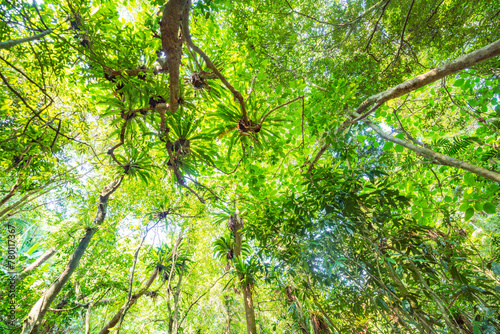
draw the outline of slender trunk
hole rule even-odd
[[[182,282],[183,274],[185,268],[185,264],[183,261],[182,267],[177,284],[174,294],[174,306],[172,330],[172,334],[177,334],[179,327],[179,297],[180,295]]]
[[[253,302],[252,293],[250,286],[246,285],[245,284],[242,288],[244,299],[245,313],[246,317],[247,329],[247,333],[250,334],[257,334],[256,325],[255,315]]]
[[[256,334],[257,332],[256,327],[255,312],[254,308],[251,287],[247,284],[245,284],[241,281],[245,278],[239,275],[240,283],[244,298],[245,314],[246,317],[247,331],[248,334]],[[231,220],[230,226],[232,226],[232,230],[234,235],[235,242],[234,253],[235,257],[241,257],[242,238],[240,230],[243,228],[242,220],[239,215],[239,211],[236,209],[235,215],[230,218]]]
[[[478,166],[472,164],[468,162],[453,158],[424,147],[417,146],[404,140],[394,137],[384,131],[379,127],[367,119],[363,119],[362,121],[376,132],[379,136],[388,141],[398,144],[411,150],[421,155],[431,159],[442,165],[450,166],[465,170],[493,181],[500,183],[500,173]],[[356,116],[360,114],[353,114]]]
[[[87,308],[85,320],[85,334],[90,334],[90,326],[91,312],[93,304],[94,303],[89,303]]]
[[[204,296],[216,285],[218,281],[222,279],[228,273],[225,273],[220,277],[203,293],[198,296],[189,306],[185,312],[183,317],[182,318],[178,323],[178,327],[180,327],[183,325],[182,324],[188,315],[193,306],[198,303],[199,300]]]
[[[178,305],[175,303],[178,303],[178,298],[176,302],[175,295],[174,296],[174,312],[172,312],[170,301],[171,296],[170,292],[173,291],[171,284],[175,269],[178,253],[178,248],[183,239],[182,232],[177,239],[172,249],[172,260],[171,269],[168,277],[167,288],[167,305],[169,318],[168,329],[168,333],[172,334],[178,330]]]
[[[101,194],[98,206],[97,214],[94,223],[95,227],[87,228],[86,232],[73,254],[71,255],[67,264],[64,270],[50,287],[45,292],[32,308],[23,323],[22,334],[37,334],[43,319],[51,304],[57,296],[71,276],[74,271],[78,266],[79,262],[88,246],[99,225],[101,225],[105,218],[106,214],[107,203],[110,195],[119,187],[123,178],[123,177],[107,185]]]
[[[226,311],[226,328],[224,332],[224,334],[230,334],[231,332],[231,318],[230,303],[229,296],[227,295],[224,296],[225,301]]]
[[[49,34],[53,31],[52,29],[48,29],[39,34],[24,38],[12,40],[4,41],[5,42],[0,42],[0,49],[8,49],[19,44],[20,44],[36,40],[44,37],[45,36]]]
[[[127,312],[130,306],[130,302],[132,298],[132,293],[134,278],[135,270],[138,258],[139,252],[142,247],[145,240],[148,234],[149,230],[146,226],[146,230],[145,234],[136,250],[134,255],[134,259],[132,267],[130,276],[128,292],[127,297],[127,301],[124,307],[125,311],[121,314],[116,332],[118,334],[120,331],[122,323]]]

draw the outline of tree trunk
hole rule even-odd
[[[175,268],[178,255],[178,248],[183,239],[182,231],[172,248],[171,255],[172,253],[172,258],[171,269],[168,277],[167,288],[167,296],[166,300],[168,312],[169,321],[168,322],[168,333],[171,334],[176,333],[179,325],[178,320],[178,294],[177,296],[177,300],[175,294],[177,293],[177,289],[174,293],[174,310],[172,313],[171,302],[170,304],[171,296],[171,291],[173,291],[171,284],[172,280],[174,276]],[[182,280],[182,276],[184,268],[184,263],[183,268],[179,279],[177,288],[180,288],[179,285]]]
[[[178,333],[179,325],[179,300],[182,284],[183,275],[185,267],[185,263],[183,262],[176,288],[173,296],[174,298],[174,310],[172,318],[173,318],[172,327],[172,334],[176,334]]]
[[[242,290],[244,298],[245,313],[246,317],[247,331],[248,334],[257,334],[256,325],[255,314],[253,302],[252,293],[250,286],[242,284]]]
[[[45,292],[32,308],[23,323],[22,334],[37,334],[43,319],[51,304],[62,289],[74,271],[78,266],[80,260],[89,244],[99,225],[101,225],[105,218],[106,214],[107,203],[110,195],[120,186],[123,176],[121,178],[112,182],[107,186],[104,189],[101,194],[98,206],[97,214],[94,223],[95,227],[87,228],[86,232],[73,254],[71,255],[67,264],[64,270],[56,280]]]
[[[255,315],[251,288],[248,284],[243,284],[242,279],[243,281],[244,277],[240,275],[239,277],[244,299],[245,313],[246,317],[247,331],[248,334],[257,334],[256,326]],[[235,257],[241,257],[242,238],[240,230],[243,228],[242,220],[239,215],[239,211],[236,209],[235,215],[230,217],[231,220],[230,225],[231,226],[235,241],[234,253]]]
[[[226,311],[226,330],[225,328],[224,334],[230,334],[231,332],[231,316],[230,303],[229,296],[227,295],[224,296],[225,301]]]
[[[91,312],[93,304],[91,301],[87,307],[86,315],[85,320],[85,334],[90,334],[90,329]]]
[[[169,0],[164,6],[160,28],[162,44],[162,49],[165,53],[167,57],[167,62],[169,74],[170,99],[169,107],[171,112],[175,113],[178,108],[179,77],[180,73],[179,68],[181,61],[182,54],[183,38],[179,38],[179,36],[181,25],[181,17],[189,12],[190,2],[189,0]]]

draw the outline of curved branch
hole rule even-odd
[[[383,16],[388,5],[391,1],[392,0],[388,0],[384,6],[383,5],[382,11],[378,19],[370,36],[366,46],[365,49],[365,51],[367,51],[371,43],[371,41],[375,33],[378,28],[379,23]]]
[[[303,101],[304,97],[305,96],[300,96],[296,98],[295,98],[272,109],[268,112],[262,116],[261,120],[260,120],[258,125],[257,128],[261,128],[263,123],[268,116],[273,112],[296,101],[302,99]]]
[[[45,262],[56,253],[56,248],[52,248],[48,250],[30,265],[23,270],[20,274],[17,279],[20,280],[24,279],[27,276],[35,269]]]
[[[33,84],[38,88],[39,88],[41,92],[51,100],[51,103],[55,102],[54,101],[51,96],[47,94],[46,90],[34,81],[21,70],[8,61],[2,57],[0,55],[0,60],[4,61],[5,63],[23,76],[29,81]]]
[[[48,29],[39,34],[24,38],[17,39],[13,40],[3,41],[5,42],[0,42],[0,49],[8,49],[19,44],[20,44],[40,39],[49,34],[54,30],[52,29]]]
[[[104,327],[100,332],[100,334],[108,334],[112,328],[116,326],[120,319],[123,313],[135,304],[135,303],[141,296],[145,294],[148,289],[152,284],[158,275],[159,271],[158,272],[158,267],[155,267],[148,280],[145,284],[144,288],[142,289],[136,294],[132,296],[130,301],[129,301],[123,306],[119,310],[114,316]]]
[[[140,244],[136,250],[134,256],[134,260],[130,276],[127,300],[124,306],[124,310],[121,314],[119,320],[118,326],[116,332],[118,334],[120,331],[122,323],[125,317],[127,312],[132,305],[132,291],[133,287],[134,275],[140,249],[141,249],[147,236],[149,231],[153,228],[160,222],[162,218],[161,218],[150,228],[146,227],[146,231],[142,239]],[[170,210],[170,209],[166,211],[168,212]],[[148,286],[146,290],[150,287]]]
[[[356,113],[361,115],[352,121],[352,124],[368,116],[374,109],[364,113],[369,107],[375,104],[379,106],[388,101],[406,94],[436,81],[450,75],[458,72],[479,63],[500,55],[500,39],[491,44],[458,58],[452,61],[398,85],[387,90],[372,96],[367,99],[358,107]]]
[[[314,167],[314,166],[319,160],[323,154],[326,150],[331,144],[332,143],[328,142],[322,146],[311,162],[307,171],[307,172],[309,175],[312,171]]]
[[[399,57],[403,44],[404,40],[404,36],[406,28],[413,6],[415,2],[415,0],[412,0],[409,10],[408,10],[406,18],[403,26],[401,35],[400,40],[400,44],[396,55],[394,59],[382,72],[384,72],[390,67],[392,63],[396,62]]]
[[[190,304],[183,317],[180,321],[178,325],[178,327],[181,327],[182,324],[185,319],[193,306],[215,286],[221,279],[225,277],[225,275],[229,272],[225,272],[222,276],[217,279],[206,291],[199,296]]]
[[[386,140],[402,146],[415,152],[420,155],[424,156],[433,160],[440,164],[465,170],[493,181],[500,183],[500,173],[478,166],[472,164],[466,161],[463,161],[434,151],[425,147],[417,146],[406,141],[395,137],[385,132],[379,127],[366,118],[362,122],[370,127],[382,138]],[[358,114],[352,113],[356,116]]]
[[[121,129],[120,136],[120,142],[116,144],[107,151],[107,152],[117,164],[121,167],[126,168],[124,167],[126,166],[119,162],[114,154],[114,150],[115,150],[124,144],[126,127],[128,122],[128,120],[125,120],[125,122],[122,127]]]
[[[248,122],[248,118],[245,106],[245,102],[241,93],[232,86],[224,76],[217,68],[212,62],[208,56],[197,46],[192,41],[189,29],[189,13],[187,10],[187,14],[184,15],[182,19],[184,36],[189,47],[201,56],[204,60],[208,68],[210,68],[231,92],[238,101],[240,105],[242,113],[242,118],[246,124]]]

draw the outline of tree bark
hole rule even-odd
[[[85,320],[85,334],[90,334],[90,329],[91,312],[93,305],[93,303],[89,303],[89,304],[87,307],[86,315]]]
[[[247,328],[247,334],[257,334],[255,315],[251,288],[248,284],[244,284],[243,281],[244,277],[241,275],[239,275],[240,283],[244,299],[245,312]],[[234,229],[233,232],[235,241],[234,256],[239,257],[241,256],[242,240],[241,232],[240,231],[243,227],[242,220],[240,217],[238,209],[236,211],[234,216],[229,219],[234,219],[232,225]]]
[[[231,332],[231,314],[229,302],[229,298],[226,294],[224,297],[225,298],[226,314],[226,327],[224,333],[225,334],[230,334]]]
[[[242,290],[244,298],[245,313],[246,317],[247,331],[248,334],[257,334],[255,315],[254,307],[253,302],[251,287],[247,284],[243,285],[242,283]]]
[[[174,297],[174,306],[173,319],[172,330],[172,334],[176,334],[178,333],[179,325],[179,299],[181,290],[183,275],[185,267],[185,263],[183,261],[182,266],[182,267],[177,284],[173,297]]]
[[[367,116],[379,106],[388,101],[406,94],[443,78],[449,75],[457,73],[474,65],[500,55],[500,39],[488,45],[462,56],[452,61],[398,85],[387,90],[370,97],[360,104],[356,111],[360,116],[353,121],[357,121]],[[369,112],[364,113],[371,105],[376,105]]]
[[[23,323],[22,334],[37,334],[43,319],[51,304],[71,276],[74,271],[78,266],[79,262],[82,257],[92,238],[95,233],[104,220],[106,215],[108,201],[109,197],[121,184],[123,177],[121,178],[112,182],[104,188],[100,196],[96,218],[94,220],[94,227],[87,229],[85,234],[74,252],[70,257],[68,262],[64,270],[56,280],[45,292],[32,308]]]
[[[49,34],[53,31],[52,29],[48,29],[39,34],[24,38],[12,40],[4,41],[5,42],[0,42],[0,49],[8,49],[19,44],[20,44],[36,40],[44,37],[45,36]]]
[[[180,37],[181,19],[186,10],[189,11],[190,1],[188,0],[169,0],[164,6],[160,28],[162,44],[162,49],[165,53],[167,57],[167,63],[169,74],[170,98],[169,104],[170,110],[173,114],[177,111],[179,103],[179,98],[178,94],[179,88],[179,67],[181,62],[182,52],[183,38]]]
[[[168,277],[167,288],[167,305],[169,318],[168,327],[168,333],[170,334],[177,333],[178,327],[178,294],[176,299],[177,292],[181,293],[179,289],[179,284],[181,284],[184,267],[184,265],[180,276],[178,281],[178,285],[176,291],[174,294],[174,311],[172,312],[170,301],[171,297],[171,291],[173,291],[171,284],[174,275],[178,254],[178,248],[183,239],[182,232],[177,239],[171,251],[172,255],[172,260],[171,269]]]

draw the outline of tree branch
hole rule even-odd
[[[392,0],[388,0],[385,4],[382,9],[382,11],[378,19],[370,36],[366,46],[365,49],[365,51],[367,51],[371,43],[371,41],[375,33],[378,28],[379,23],[383,16],[388,5],[391,1]]]
[[[296,101],[302,99],[303,101],[304,97],[305,96],[300,96],[296,98],[295,98],[272,109],[268,112],[262,116],[261,120],[260,120],[258,125],[257,128],[261,128],[263,123],[268,116],[274,111],[290,104]]]
[[[54,30],[52,29],[48,29],[39,34],[24,38],[17,39],[13,40],[3,41],[5,42],[0,42],[0,49],[8,49],[14,46],[24,43],[40,39],[49,34]]]
[[[388,101],[409,93],[417,89],[425,86],[449,75],[457,73],[466,68],[470,67],[479,63],[500,55],[500,39],[484,47],[470,53],[462,56],[452,61],[398,85],[368,98],[351,114],[356,115],[355,119],[351,119],[344,121],[342,125],[336,128],[334,134],[340,134],[351,125],[365,118],[380,106]],[[319,159],[326,149],[331,144],[325,144],[320,150],[311,163],[307,173],[312,171],[314,165]],[[374,105],[367,113],[366,110]]]
[[[189,27],[189,15],[187,14],[183,16],[183,30],[186,42],[191,49],[192,49],[202,57],[207,65],[207,67],[211,69],[223,83],[232,93],[235,99],[237,99],[240,105],[242,113],[242,118],[246,124],[248,122],[248,118],[245,106],[245,102],[240,92],[234,88],[212,62],[208,56],[197,46],[193,42],[190,34]]]
[[[30,265],[23,270],[20,274],[17,279],[20,280],[24,279],[26,276],[30,275],[31,272],[49,259],[56,253],[56,248],[52,248],[48,250]]]
[[[32,334],[37,333],[42,323],[42,321],[51,304],[57,296],[78,266],[79,262],[98,228],[103,222],[106,216],[108,200],[111,194],[115,192],[119,187],[123,179],[123,176],[104,187],[101,193],[98,205],[96,217],[93,223],[93,227],[88,227],[84,236],[80,241],[76,249],[71,255],[67,264],[64,270],[39,299],[31,309],[28,315],[24,320],[22,334]]]
[[[179,323],[179,327],[181,327],[182,324],[185,319],[193,306],[214,287],[217,283],[219,281],[229,272],[225,272],[222,276],[217,279],[207,290],[199,296],[190,304],[183,317]]]
[[[493,181],[500,183],[500,173],[478,166],[472,164],[468,162],[453,158],[424,147],[417,146],[406,141],[392,136],[384,131],[379,127],[366,118],[363,122],[374,130],[381,138],[407,148],[421,155],[436,161],[440,164],[454,167],[468,171]],[[355,112],[353,112],[353,116],[359,116]]]

